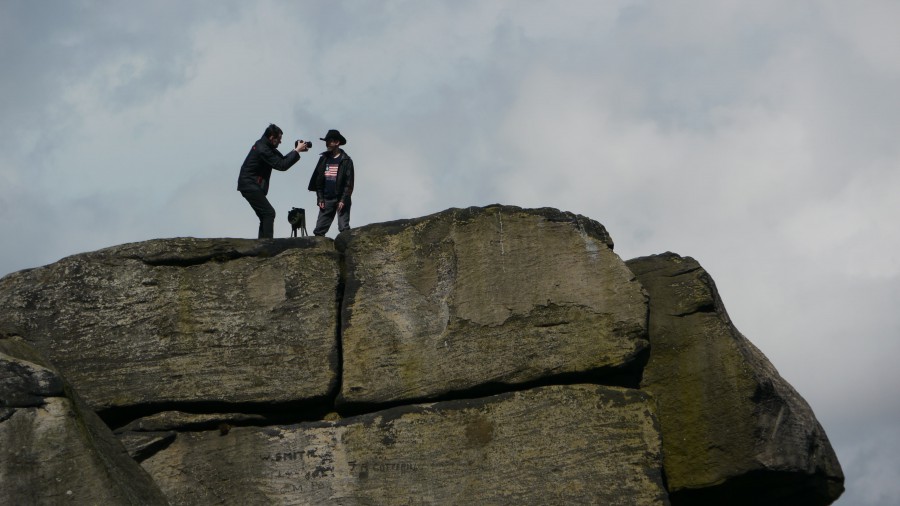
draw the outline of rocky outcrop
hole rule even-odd
[[[0,339],[0,484],[0,504],[120,504],[165,505],[167,501],[154,482],[127,453],[105,424],[64,383],[55,370],[38,352],[25,343],[9,339]]]
[[[338,385],[337,322],[339,298],[339,258],[330,241],[304,238],[272,241],[191,239],[187,238],[130,244],[66,258],[54,264],[10,275],[0,282],[0,333],[21,336],[45,353],[94,410],[149,406],[207,405],[287,403],[325,398]]]
[[[668,504],[661,474],[660,441],[649,397],[636,390],[590,385],[546,387],[483,398],[395,408],[339,421],[260,428],[235,428],[226,435],[214,431],[180,435],[174,444],[142,463],[174,504],[577,504],[588,500],[600,504]]]
[[[572,504],[829,504],[841,494],[843,477],[838,463],[809,406],[731,324],[708,275],[692,260],[668,254],[622,262],[602,225],[585,217],[554,210],[498,206],[451,210],[421,218],[366,226],[341,234],[335,242],[324,238],[256,240],[182,238],[130,244],[75,256],[0,279],[0,342],[17,348],[0,356],[0,479],[16,479],[14,502],[56,502],[69,491],[90,503],[151,504],[163,497],[173,504]],[[109,495],[90,496],[80,487],[40,491],[49,478],[72,483],[71,471],[34,456],[43,440],[66,448],[66,457],[103,470],[114,484],[85,480]],[[52,438],[45,436],[48,419],[59,427],[97,425],[89,430],[56,429]],[[14,474],[25,454],[33,472]],[[92,410],[114,429],[117,442]]]
[[[646,338],[646,299],[633,275],[611,250],[612,242],[601,224],[587,218],[549,209],[527,210],[505,206],[448,211],[423,218],[368,226],[340,235],[337,246],[345,254],[347,279],[342,314],[343,375],[339,403],[372,405],[429,399],[488,386],[502,389],[514,385],[580,374],[607,375],[631,370],[638,378],[638,361],[649,344]]]
[[[835,454],[824,432],[806,402],[778,373],[766,357],[735,328],[727,314],[711,277],[695,260],[670,254],[631,259],[627,263],[650,294],[650,339],[653,344],[650,359],[644,371],[641,387],[657,399],[662,434],[665,442],[665,468],[673,504],[825,504],[842,493],[844,478]]]

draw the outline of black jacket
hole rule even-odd
[[[354,186],[354,167],[352,159],[345,151],[341,150],[342,156],[336,180],[336,185],[337,199],[347,205],[351,205],[351,197]],[[317,203],[325,201],[324,188],[325,190],[325,168],[326,160],[332,155],[327,151],[320,154],[320,158],[312,175],[308,187],[308,191],[315,191],[317,195]]]
[[[282,155],[263,135],[252,147],[241,167],[237,187],[237,191],[261,191],[267,195],[272,169],[286,171],[299,160],[300,154],[293,150],[287,155]]]

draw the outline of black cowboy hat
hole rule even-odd
[[[324,138],[319,139],[323,141],[326,141],[330,139],[337,139],[340,141],[340,145],[344,145],[347,143],[346,139],[342,136],[338,130],[333,129],[328,131]]]

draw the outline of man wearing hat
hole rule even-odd
[[[354,167],[352,159],[340,146],[345,145],[347,141],[338,130],[329,130],[324,138],[319,139],[325,141],[327,151],[322,153],[310,180],[308,189],[317,193],[317,204],[320,210],[315,228],[313,232],[315,236],[324,236],[328,231],[336,214],[338,218],[338,231],[342,232],[350,228],[349,222],[350,218],[351,198],[354,186]]]

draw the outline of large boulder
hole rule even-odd
[[[48,266],[15,273],[0,279],[0,333],[19,336],[44,352],[94,409],[109,410],[145,405],[204,405],[210,408],[226,403],[266,404],[324,399],[336,388],[338,378],[337,319],[340,298],[339,257],[331,240],[307,238],[260,241],[255,240],[182,238],[135,243],[68,257]]]
[[[573,213],[495,205],[484,208],[452,209],[422,218],[370,225],[339,234],[337,241],[321,238],[258,240],[181,238],[134,243],[70,257],[49,265],[0,278],[0,504],[164,504],[527,504],[824,505],[836,500],[843,488],[843,475],[828,440],[807,404],[731,323],[709,275],[693,259],[667,254],[621,262],[603,225]]]
[[[180,434],[171,445],[142,463],[173,504],[573,504],[645,505],[668,504],[661,471],[660,441],[650,398],[638,390],[591,385],[545,387],[477,399],[400,407],[338,421],[258,428],[238,427],[223,435],[221,431]]]
[[[483,208],[452,209],[426,217],[365,226],[339,235],[335,245],[345,255],[346,281],[342,315],[343,374],[339,403],[348,407],[417,401],[466,392],[492,392],[499,387],[575,377],[614,375],[638,377],[640,360],[648,346],[646,335],[647,301],[633,275],[612,250],[613,243],[602,225],[588,218],[552,209],[529,210],[500,205]]]
[[[823,505],[832,503],[843,491],[843,473],[825,433],[807,403],[778,373],[766,357],[735,328],[727,314],[711,277],[694,259],[669,253],[634,259],[626,262],[649,293],[651,354],[643,375],[641,388],[653,394],[658,404],[658,412],[664,445],[665,469],[673,504],[744,504]]]
[[[128,454],[106,425],[66,385],[55,369],[35,350],[23,342],[0,338],[0,485],[0,504],[8,505],[69,504],[140,505],[166,505],[167,501],[153,481]]]

